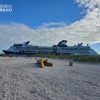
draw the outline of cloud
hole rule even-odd
[[[75,26],[80,25],[82,28],[78,30],[82,30],[83,29],[85,33],[86,30],[87,38],[91,44],[91,42],[96,42],[100,41],[100,32],[99,34],[100,30],[100,0],[76,0],[77,3],[79,3],[79,6],[84,6],[82,7],[86,8],[86,16],[84,16],[84,18],[77,22],[79,23]]]
[[[100,0],[76,0],[77,4],[78,2],[79,7],[84,7],[86,15],[81,19],[80,20],[73,23],[69,25],[63,22],[59,23],[52,23],[54,22],[48,23],[42,23],[44,24],[40,26],[35,29],[33,29],[30,27],[26,25],[22,24],[15,23],[5,24],[1,24],[0,27],[0,43],[1,49],[4,48],[4,49],[7,48],[14,43],[20,43],[29,40],[35,45],[50,45],[57,44],[60,40],[64,39],[68,40],[69,45],[70,44],[79,43],[77,42],[91,43],[100,41]]]

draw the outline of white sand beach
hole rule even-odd
[[[53,67],[50,67],[40,68],[37,66],[35,58],[19,57],[0,57],[0,100],[100,100],[100,64],[96,64],[82,63],[74,62],[74,66],[68,66],[68,60],[64,59],[65,60],[55,59],[48,59],[50,60],[48,61],[53,63]]]

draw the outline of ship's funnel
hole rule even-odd
[[[25,44],[27,45],[31,42],[29,41],[25,42]]]
[[[59,42],[58,45],[60,47],[67,47],[66,42],[67,44],[67,40],[63,40]]]

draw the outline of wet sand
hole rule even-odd
[[[53,63],[53,67],[39,68],[39,66],[37,66],[35,58],[14,57],[13,57],[0,57],[0,100],[100,100],[100,64],[93,64],[85,63],[87,64],[82,63],[74,62],[74,66],[68,66],[68,62],[67,60],[53,59],[49,59],[49,61]]]

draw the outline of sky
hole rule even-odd
[[[91,44],[100,42],[100,0],[0,0],[0,4],[2,5],[3,4],[12,5],[12,12],[0,12],[0,50],[5,49],[6,49],[10,46],[15,43],[20,43],[25,41],[30,40],[33,45],[51,45],[56,44],[61,40],[63,39],[68,40],[68,44],[72,45],[77,43],[80,42]]]
[[[52,23],[50,22],[56,23],[65,22],[63,23],[69,24],[76,21],[77,20],[78,20],[83,17],[83,14],[80,14],[82,11],[83,10],[78,8],[76,2],[75,4],[74,0],[1,0],[2,1],[1,4],[10,4],[13,6],[13,11],[10,13],[0,13],[0,22],[3,23],[21,23],[29,26],[33,28],[35,28],[43,24],[44,23]],[[5,1],[5,3],[3,2]]]

